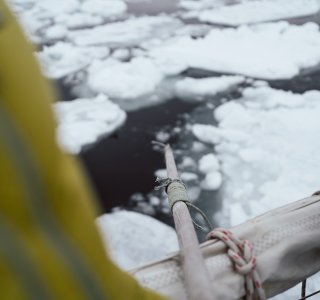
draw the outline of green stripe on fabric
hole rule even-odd
[[[40,276],[36,271],[32,262],[25,252],[23,242],[18,239],[18,234],[9,227],[3,216],[0,216],[0,254],[5,260],[19,281],[22,287],[27,294],[30,299],[39,300],[48,300],[53,299]]]
[[[64,264],[67,265],[72,272],[75,279],[77,279],[81,288],[85,291],[87,299],[105,300],[106,296],[87,263],[77,248],[72,245],[72,241],[68,239],[67,235],[65,234],[55,218],[49,206],[49,196],[45,191],[43,182],[36,166],[30,150],[24,142],[21,136],[18,132],[5,108],[0,103],[0,136],[1,140],[5,141],[13,161],[20,175],[29,199],[27,205],[30,209],[30,213],[38,224],[39,230],[41,230],[45,239],[49,241],[51,246],[57,251],[64,260]]]

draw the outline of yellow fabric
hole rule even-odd
[[[3,21],[0,27],[0,199],[0,274],[1,300],[39,299],[43,300],[50,299],[91,299],[95,300],[104,299],[165,299],[160,296],[139,286],[134,279],[116,267],[106,255],[101,240],[94,223],[94,218],[97,214],[97,208],[87,184],[75,159],[61,152],[55,141],[55,125],[50,106],[53,100],[52,92],[42,77],[32,52],[32,48],[27,42],[5,4],[0,0],[0,11]]]

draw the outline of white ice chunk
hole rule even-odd
[[[143,42],[155,38],[165,38],[174,34],[174,31],[182,26],[182,22],[172,17],[166,16],[144,16],[146,17],[134,18],[119,22],[116,22],[100,26],[91,29],[81,30],[70,33],[70,39],[78,45],[97,45],[106,44],[112,46],[131,46],[138,45]]]
[[[319,1],[315,0],[258,0],[254,1],[244,1],[238,4],[218,7],[210,10],[204,11],[199,14],[199,18],[201,21],[221,24],[235,26],[244,24],[255,23],[298,17],[311,15],[317,13],[320,9]]]
[[[57,23],[65,25],[68,29],[78,29],[95,26],[102,24],[104,22],[103,17],[84,12],[74,12],[76,13],[58,15],[54,18]]]
[[[154,62],[161,72],[167,76],[172,76],[180,74],[188,68],[188,65],[182,60],[177,59],[179,58],[173,57],[164,57],[158,56],[156,57],[152,57],[152,58]]]
[[[79,4],[78,0],[58,0],[54,1],[50,0],[32,1],[22,1],[12,0],[7,2],[14,8],[19,7],[19,10],[15,10],[18,15],[19,20],[22,24],[22,27],[31,41],[37,43],[45,42],[47,37],[43,40],[44,37],[41,35],[41,31],[45,31],[48,26],[56,25],[54,21],[55,17],[65,14],[71,14],[79,8]]]
[[[40,1],[35,1],[35,5],[36,4],[33,8],[38,14],[39,18],[48,17],[53,17],[60,14],[67,13],[71,13],[77,10],[79,6],[79,1],[77,0],[54,0],[56,1],[48,0],[42,0]]]
[[[70,74],[74,73],[89,66],[93,60],[105,58],[109,55],[109,49],[106,47],[76,47],[71,44],[63,42],[58,42],[52,46],[46,47],[40,52],[38,53],[38,57],[40,61],[46,75],[50,78],[58,79]]]
[[[95,15],[101,16],[106,19],[123,15],[126,11],[127,10],[127,6],[125,2],[117,0],[87,0],[82,3],[81,8],[82,11],[91,13]]]
[[[190,68],[195,68],[218,72],[241,74],[252,77],[268,79],[283,79],[290,78],[298,74],[301,70],[317,66],[320,62],[320,34],[318,26],[312,23],[308,23],[302,26],[290,25],[285,22],[278,22],[278,23],[258,25],[250,27],[244,26],[234,29],[212,29],[206,37],[202,38],[194,39],[187,37],[176,38],[169,40],[161,45],[151,47],[149,55],[155,58],[160,57],[163,61],[167,58],[172,60],[175,59],[181,64],[185,63]]]
[[[222,176],[220,172],[214,171],[206,174],[205,178],[201,183],[201,187],[205,190],[216,190],[220,188],[222,183]]]
[[[202,142],[206,143],[215,144],[219,142],[221,137],[220,136],[220,131],[217,127],[210,125],[198,124],[196,124],[192,126],[192,131],[195,136]]]
[[[196,164],[194,160],[190,157],[183,157],[182,161],[179,165],[179,168],[185,169],[186,168],[195,168]]]
[[[214,171],[218,171],[220,167],[220,164],[218,158],[213,154],[205,154],[199,161],[199,171],[203,173],[203,174],[207,174]]]
[[[140,58],[135,58],[129,62],[115,62],[111,60],[98,61],[90,67],[89,72],[88,84],[92,90],[98,93],[106,93],[110,98],[117,99],[132,99],[152,93],[158,85],[163,80],[163,75],[149,58],[138,57]]]
[[[48,40],[60,40],[66,37],[68,33],[68,32],[67,28],[63,25],[55,25],[51,27],[50,27],[46,30],[45,35]]]
[[[117,105],[108,100],[105,95],[99,95],[93,99],[79,99],[71,101],[54,103],[54,108],[58,122],[57,136],[59,142],[66,151],[73,153],[78,153],[84,145],[95,142],[99,136],[103,135],[110,134],[123,124],[126,118],[126,113],[120,109]]]
[[[250,218],[287,203],[310,195],[319,189],[320,167],[320,159],[318,153],[320,145],[320,140],[316,138],[320,129],[319,117],[320,113],[320,91],[310,91],[303,94],[296,94],[263,86],[254,88],[248,88],[244,90],[242,99],[226,103],[219,107],[215,114],[219,123],[217,128],[212,126],[215,131],[220,130],[220,139],[217,140],[215,149],[221,163],[221,170],[227,179],[224,183],[223,193],[222,197],[229,200],[224,201],[222,211],[223,219],[219,219],[220,225],[227,226],[236,224],[246,216]],[[240,139],[229,139],[224,136],[225,132],[233,132],[234,136],[240,135]],[[237,216],[237,205],[242,207]]]
[[[169,133],[165,131],[158,131],[160,132],[156,133],[156,140],[160,142],[165,143],[169,140],[170,137],[170,133]]]
[[[239,0],[214,0],[216,1],[208,0],[180,0],[179,5],[182,8],[192,11],[202,11],[200,10],[216,7],[218,7],[222,5],[228,4],[228,2],[234,2]]]
[[[177,82],[175,86],[175,91],[178,97],[183,99],[187,99],[197,101],[201,101],[205,99],[205,98],[209,96],[213,97],[219,93],[228,91],[229,90],[244,82],[245,78],[241,76],[220,76],[222,77],[206,78],[199,79],[191,78],[185,78]]]
[[[190,181],[194,181],[198,179],[198,175],[194,173],[190,172],[183,172],[179,175],[181,176],[181,180],[186,182]]]
[[[170,253],[178,250],[178,244],[176,234],[173,228],[150,217],[138,213],[125,211],[120,211],[115,213],[103,215],[97,219],[97,224],[106,245],[106,249],[114,260],[124,269],[130,269],[154,260],[160,259]]]
[[[113,57],[119,60],[124,61],[129,59],[131,55],[130,50],[126,48],[118,48],[120,49],[116,49],[112,54],[112,58]]]
[[[241,204],[239,203],[235,203],[230,206],[231,226],[236,226],[245,222],[248,220],[248,215],[244,210]]]
[[[167,170],[165,169],[159,169],[157,170],[156,170],[154,174],[155,174],[155,177],[162,178],[167,178],[168,174],[167,176]]]

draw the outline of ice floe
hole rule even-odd
[[[58,15],[55,17],[55,21],[58,25],[62,25],[66,27],[70,30],[81,29],[95,26],[100,25],[104,22],[104,18],[99,15],[94,15],[90,13],[84,12],[74,12],[76,13]]]
[[[217,190],[221,187],[222,181],[222,177],[221,173],[216,171],[212,171],[212,172],[207,173],[204,179],[201,183],[201,187],[205,190]]]
[[[202,11],[198,16],[201,21],[234,26],[245,24],[256,23],[297,17],[308,16],[317,13],[320,9],[320,3],[316,0],[256,0],[252,1],[243,1],[240,3],[233,5],[222,6],[209,10]]]
[[[67,35],[68,34],[68,30],[66,26],[59,24],[51,26],[50,26],[44,35],[48,42],[49,41],[53,41],[60,40],[64,39]]]
[[[121,211],[101,216],[97,220],[97,224],[103,238],[106,243],[106,248],[113,258],[122,268],[127,269],[133,268],[145,263],[162,258],[171,252],[178,251],[178,244],[176,234],[174,229],[158,221],[151,217],[143,215],[139,213],[124,211]]]
[[[192,78],[187,77],[177,82],[175,86],[175,92],[178,97],[182,99],[186,99],[194,101],[200,101],[204,100],[208,97],[212,97],[218,94],[218,93],[225,92],[237,86],[245,81],[245,78],[241,76],[219,76],[221,77],[205,78],[198,79]]]
[[[141,57],[132,59],[130,62],[121,62],[112,60],[96,61],[89,69],[88,84],[93,91],[99,93],[104,93],[114,99],[135,99],[137,98],[153,92],[157,86],[163,79],[163,75],[156,66],[151,59]]]
[[[50,30],[50,26],[62,25],[69,29],[73,29],[82,28],[90,26],[95,26],[101,24],[105,21],[112,20],[122,17],[126,13],[127,6],[125,2],[121,0],[110,0],[106,1],[100,0],[88,0],[84,1],[76,0],[44,0],[38,1],[32,0],[28,1],[10,0],[8,2],[12,8],[18,15],[24,29],[29,37],[33,42],[40,43],[46,42],[46,30]]]
[[[103,17],[103,18],[108,19],[114,17],[123,15],[126,11],[127,10],[127,6],[125,2],[120,0],[107,0],[109,1],[101,0],[87,0],[82,2],[80,5],[80,10],[84,12]]]
[[[228,2],[239,2],[235,0],[218,0],[214,1],[210,0],[180,0],[179,5],[182,8],[186,10],[193,11],[201,11],[205,9],[216,7],[218,7],[225,4],[231,4]]]
[[[199,165],[198,167],[200,172],[204,173],[202,174],[207,174],[214,171],[218,171],[220,168],[220,164],[218,159],[217,156],[211,153],[203,156],[199,161]]]
[[[154,38],[163,39],[173,35],[178,28],[182,27],[183,23],[174,17],[166,16],[143,16],[145,17],[133,18],[124,21],[111,23],[99,26],[89,29],[80,30],[71,32],[69,37],[71,41],[78,45],[86,46],[91,45],[107,45],[113,47],[135,46]]]
[[[98,59],[102,59],[108,56],[110,52],[108,48],[104,46],[88,47],[76,47],[69,43],[62,42],[58,42],[52,46],[45,47],[42,51],[38,53],[38,57],[40,61],[43,68],[44,72],[49,78],[56,79],[61,78],[68,75],[76,72],[89,66],[94,60]]]
[[[99,95],[95,98],[91,99],[79,99],[71,101],[60,102],[54,103],[54,110],[56,114],[58,122],[58,126],[57,130],[58,140],[63,148],[70,153],[78,153],[84,145],[95,142],[99,136],[109,134],[114,131],[123,124],[126,118],[126,113],[115,104],[108,100],[105,95]]]
[[[205,155],[200,159],[198,163],[198,167],[199,171],[205,175],[205,176],[201,183],[200,184],[202,189],[207,190],[216,190],[220,188],[222,183],[222,176],[220,172],[219,173],[220,165],[219,161],[217,157],[217,156],[211,153]]]
[[[320,112],[320,91],[309,91],[303,94],[296,94],[266,87],[244,89],[242,99],[229,102],[218,107],[215,112],[215,117],[218,122],[218,126],[202,125],[194,125],[193,130],[197,137],[204,142],[214,144],[220,162],[224,180],[223,193],[224,200],[222,210],[218,218],[221,225],[226,226],[235,225],[239,222],[256,216],[264,212],[287,203],[310,195],[319,189],[320,168],[320,160],[317,154],[320,144],[320,140],[315,138],[320,130],[319,116]],[[234,214],[240,204],[242,208],[240,215]]]
[[[203,38],[193,39],[189,37],[174,38],[150,50],[150,56],[157,57],[174,59],[181,64],[185,63],[190,68],[195,68],[218,72],[242,74],[248,76],[267,79],[282,79],[291,78],[298,74],[301,70],[317,66],[320,61],[320,34],[318,25],[311,23],[300,26],[290,25],[286,22],[276,22],[278,23],[263,24],[255,26],[244,26],[234,29],[213,29]]]

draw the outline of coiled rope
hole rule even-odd
[[[222,241],[226,245],[228,249],[227,253],[234,265],[235,271],[239,274],[244,276],[245,280],[246,300],[258,299],[265,300],[266,296],[258,273],[256,269],[256,259],[253,252],[253,245],[247,240],[241,240],[234,235],[231,231],[218,228],[209,233],[207,237],[209,239],[214,239]],[[203,211],[191,203],[188,199],[188,197],[185,184],[179,179],[161,178],[157,178],[156,181],[159,185],[154,189],[159,190],[164,188],[168,196],[169,204],[171,211],[176,203],[180,201],[184,202],[188,207],[193,209],[200,213],[209,229],[213,228],[209,220]],[[193,220],[195,226],[203,230],[205,229]]]
[[[235,271],[239,274],[244,276],[245,280],[246,300],[256,299],[265,300],[266,296],[261,282],[260,277],[256,269],[256,259],[253,252],[253,247],[251,243],[247,240],[241,240],[234,235],[231,231],[223,229],[218,228],[208,233],[208,239],[214,239],[222,241],[228,248],[227,254],[234,264]]]

